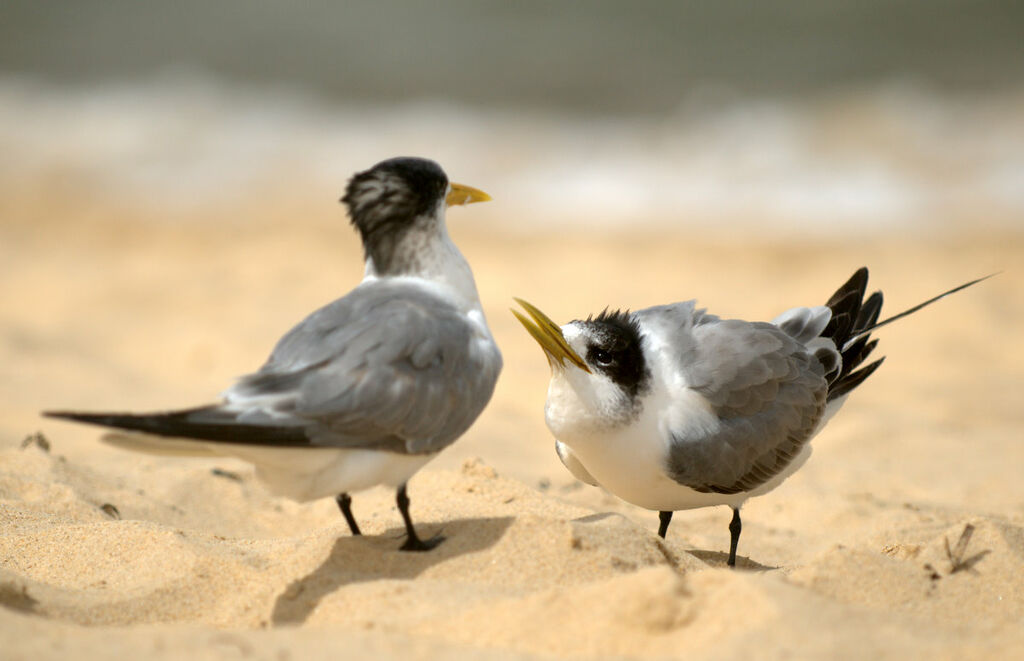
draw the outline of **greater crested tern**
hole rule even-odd
[[[717,505],[731,506],[729,566],[734,566],[741,527],[740,508],[747,499],[770,492],[805,463],[811,452],[810,441],[845,402],[848,394],[872,374],[883,360],[863,364],[876,345],[869,332],[981,280],[971,281],[879,323],[883,298],[880,291],[865,297],[869,271],[862,267],[822,306],[793,308],[768,323],[718,318],[690,301],[630,311],[607,311],[560,327],[532,304],[515,298],[528,314],[512,311],[544,351],[552,370],[545,407],[545,422],[556,439],[556,452],[567,469],[580,481],[601,487],[627,502],[661,513],[658,534],[664,539],[674,511]]]
[[[393,158],[351,177],[342,200],[365,248],[365,273],[362,282],[345,296],[316,311],[282,337],[263,366],[222,393],[222,403],[175,411],[147,414],[50,411],[47,416],[115,428],[104,440],[125,448],[159,454],[208,454],[237,457],[253,463],[257,475],[273,492],[302,502],[333,495],[353,535],[360,535],[348,494],[380,484],[394,486],[407,535],[401,550],[422,551],[435,547],[443,538],[419,539],[410,518],[406,484],[414,473],[467,430],[490,400],[503,362],[486,322],[470,266],[448,235],[445,225],[446,207],[490,200],[486,192],[450,182],[438,163],[420,158]]]

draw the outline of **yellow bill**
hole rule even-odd
[[[450,190],[446,198],[446,203],[448,207],[473,203],[489,201],[492,199],[490,195],[478,189],[468,186],[452,182],[450,185]]]
[[[510,310],[542,348],[552,366],[564,367],[567,361],[587,372],[591,372],[583,359],[572,349],[565,339],[560,327],[536,307],[522,299],[514,298],[515,301],[523,307],[532,319],[528,318],[515,309]]]

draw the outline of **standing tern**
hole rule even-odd
[[[279,341],[265,364],[224,392],[222,403],[183,410],[149,414],[50,411],[43,415],[116,428],[103,439],[121,447],[159,454],[210,454],[237,457],[255,464],[256,474],[273,492],[302,502],[333,495],[353,535],[361,534],[351,508],[349,493],[382,484],[397,488],[397,503],[408,536],[401,550],[425,552],[444,540],[441,536],[421,541],[410,519],[406,483],[414,473],[467,430],[490,400],[502,365],[500,352],[486,323],[470,267],[448,235],[445,226],[445,207],[489,200],[483,191],[450,182],[436,162],[418,158],[393,158],[353,176],[342,199],[365,248],[365,277],[350,293],[311,314]]]
[[[881,365],[882,359],[863,365],[877,343],[869,332],[986,278],[971,281],[879,323],[883,297],[878,291],[865,298],[868,270],[862,267],[822,306],[793,308],[769,323],[721,319],[696,307],[695,300],[633,311],[607,311],[560,327],[529,302],[515,299],[530,316],[512,311],[545,352],[552,371],[545,408],[545,421],[556,439],[556,452],[567,469],[580,481],[603,488],[632,504],[660,512],[659,536],[665,537],[674,511],[724,504],[733,509],[728,565],[734,567],[741,528],[740,508],[747,499],[770,492],[804,464],[811,452],[810,442],[855,389]]]

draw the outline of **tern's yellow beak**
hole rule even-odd
[[[572,349],[565,339],[560,327],[533,305],[519,298],[514,298],[525,310],[532,317],[532,321],[515,309],[510,310],[537,342],[545,353],[552,367],[563,367],[567,361],[587,372],[591,372],[583,359]]]
[[[483,202],[492,200],[490,195],[478,189],[468,186],[452,182],[450,185],[450,190],[446,197],[446,203],[448,207],[468,204],[476,202]]]

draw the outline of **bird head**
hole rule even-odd
[[[575,430],[583,431],[619,426],[635,418],[641,408],[642,397],[649,388],[651,377],[644,351],[642,332],[637,318],[628,311],[606,311],[583,320],[576,320],[560,327],[536,307],[521,299],[515,299],[526,311],[529,317],[513,309],[513,313],[544,351],[552,371],[546,406],[547,425],[562,440]]]
[[[444,212],[447,207],[491,200],[490,196],[480,190],[460,184],[449,182],[446,174],[436,162],[427,159],[410,157],[399,157],[383,161],[352,177],[341,200],[346,205],[352,223],[360,233],[367,259],[372,258],[378,271],[388,272],[397,252],[397,246],[409,235],[418,233],[435,234],[443,232]]]

